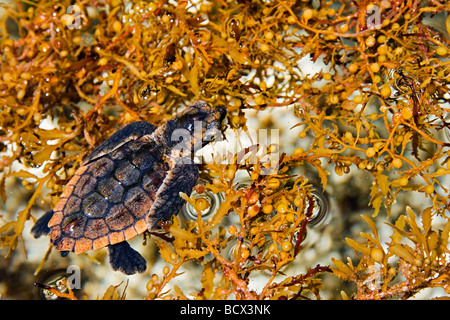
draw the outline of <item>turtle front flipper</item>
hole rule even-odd
[[[195,164],[176,164],[167,174],[167,176],[156,194],[156,200],[146,218],[146,221],[149,231],[152,232],[161,230],[160,222],[169,220],[174,214],[178,214],[184,204],[185,200],[180,197],[179,193],[181,192],[185,193],[189,196],[192,190],[195,185],[199,175],[198,169]]]
[[[83,165],[88,163],[105,155],[118,148],[129,141],[138,139],[146,135],[150,135],[157,127],[147,122],[143,121],[138,121],[129,124],[120,130],[116,132],[110,137],[101,144],[88,155],[83,161]]]
[[[114,270],[119,271],[127,275],[131,275],[137,272],[141,273],[146,270],[146,262],[144,258],[125,241],[112,245],[108,245],[109,255],[111,265]]]
[[[36,238],[38,238],[43,235],[47,235],[50,233],[50,229],[48,226],[48,224],[54,213],[54,212],[55,211],[51,210],[47,212],[42,216],[42,217],[37,220],[35,224],[31,230],[31,234]]]

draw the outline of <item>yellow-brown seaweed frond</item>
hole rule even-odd
[[[344,280],[355,282],[357,286],[357,292],[351,297],[355,299],[407,299],[425,289],[439,287],[444,289],[446,293],[450,293],[450,281],[448,273],[450,268],[448,242],[450,230],[450,220],[445,222],[442,229],[433,228],[433,218],[437,217],[435,210],[431,207],[425,209],[421,215],[421,227],[417,223],[417,216],[411,208],[407,206],[405,214],[400,216],[393,225],[389,242],[382,243],[378,235],[376,224],[370,218],[363,216],[364,220],[369,224],[372,234],[362,233],[363,242],[347,238],[346,243],[358,254],[359,262],[355,267],[350,258],[347,263],[334,259],[335,268],[332,268],[334,274]]]
[[[314,263],[303,273],[284,275],[283,270],[297,261],[302,254],[312,209],[313,175],[315,185],[339,198],[344,184],[354,177],[364,179],[359,187],[368,191],[357,202],[366,201],[374,221],[363,215],[372,233],[362,233],[363,241],[351,235],[344,241],[357,253],[358,263],[336,257],[332,271],[339,278],[356,283],[357,292],[349,295],[357,299],[408,298],[426,288],[442,287],[448,294],[448,231],[450,154],[449,113],[450,4],[437,1],[339,1],[176,1],[63,1],[45,0],[38,3],[15,1],[3,6],[0,23],[0,196],[5,204],[13,198],[6,188],[13,181],[20,181],[18,194],[30,194],[25,205],[0,215],[0,246],[8,258],[22,247],[26,251],[24,236],[25,225],[36,220],[33,209],[45,203],[49,208],[57,202],[63,189],[86,155],[113,133],[130,122],[144,120],[158,125],[170,118],[184,106],[200,99],[227,108],[228,128],[246,130],[249,124],[247,111],[288,110],[291,127],[282,131],[299,130],[297,139],[280,143],[280,155],[276,170],[269,175],[263,174],[265,163],[247,161],[239,154],[231,154],[238,160],[233,164],[212,163],[201,167],[201,176],[207,181],[201,190],[223,195],[223,200],[212,219],[186,221],[176,218],[166,228],[174,237],[172,242],[156,241],[166,266],[152,275],[146,286],[147,299],[185,298],[193,296],[176,286],[168,290],[171,280],[186,272],[184,266],[194,262],[201,266],[201,289],[192,295],[200,299],[292,299],[321,298],[321,292],[328,289],[319,276],[330,271],[329,267]],[[412,208],[399,215],[414,197],[422,197],[429,207],[419,209],[422,228],[417,227]],[[390,243],[380,239],[375,221],[390,222],[396,218]],[[267,275],[263,288],[257,292],[248,284],[253,274]],[[355,224],[350,206],[344,206],[337,220]],[[247,172],[250,182],[244,187],[238,188],[237,172]],[[184,196],[199,213],[206,204]],[[104,297],[121,297],[113,285]],[[430,224],[438,219],[445,220],[442,229]],[[318,71],[304,69],[310,63],[321,66]],[[267,128],[274,124],[271,119],[260,122]],[[232,256],[225,253],[230,246],[236,247]]]

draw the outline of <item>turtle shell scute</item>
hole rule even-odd
[[[103,219],[89,219],[89,220],[86,225],[84,236],[88,238],[93,240],[98,238],[108,233],[109,229],[106,223]]]
[[[64,206],[64,212],[68,215],[75,213],[79,211],[80,211],[81,207],[82,200],[79,197],[75,196],[71,196],[67,201]]]
[[[117,203],[121,201],[125,191],[124,188],[120,182],[118,181],[113,177],[106,177],[106,178],[99,181],[97,188],[98,193],[101,195],[111,203]]]
[[[126,187],[133,184],[137,182],[141,174],[140,170],[134,165],[131,163],[127,161],[123,161],[118,167],[115,171],[115,178],[125,187]]]
[[[84,228],[87,220],[87,216],[77,213],[79,214],[74,214],[66,216],[65,217],[62,222],[62,234],[69,237],[74,238],[78,238],[82,236],[84,232]]]
[[[93,178],[90,174],[83,174],[79,179],[75,187],[74,192],[75,195],[81,198],[83,198],[94,190],[97,184],[97,179]]]
[[[153,201],[148,195],[142,188],[138,186],[133,188],[128,191],[124,201],[124,204],[136,218],[140,218],[144,216],[149,211],[153,204]]]
[[[110,174],[113,170],[114,168],[114,164],[113,160],[112,160],[107,157],[103,157],[89,164],[88,172],[92,175],[92,177],[100,178]]]
[[[135,219],[128,209],[122,204],[118,204],[112,207],[111,207],[105,218],[105,221],[109,228],[114,231],[123,230],[128,227],[134,223]]]
[[[103,196],[96,192],[93,192],[88,196],[83,199],[82,204],[82,210],[86,216],[93,218],[100,218],[104,216],[108,207],[108,203],[104,196]]]

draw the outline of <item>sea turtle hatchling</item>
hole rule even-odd
[[[220,107],[212,107],[204,101],[198,101],[159,127],[143,121],[131,123],[115,133],[98,147],[85,159],[64,190],[59,201],[53,209],[38,219],[31,231],[35,238],[50,233],[52,245],[64,256],[71,252],[82,253],[88,250],[97,250],[107,246],[112,269],[128,274],[145,271],[146,263],[143,257],[129,245],[127,241],[147,230],[154,232],[161,229],[160,222],[166,221],[179,212],[184,202],[179,193],[190,194],[199,176],[197,165],[186,156],[186,150],[198,150],[205,146],[219,131],[227,110]]]

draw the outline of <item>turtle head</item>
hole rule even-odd
[[[213,139],[221,134],[221,126],[226,114],[226,109],[219,107],[213,107],[204,101],[200,100],[188,107],[167,123],[168,135],[169,133],[168,143],[172,148],[177,146],[191,150],[197,150],[209,143]]]

